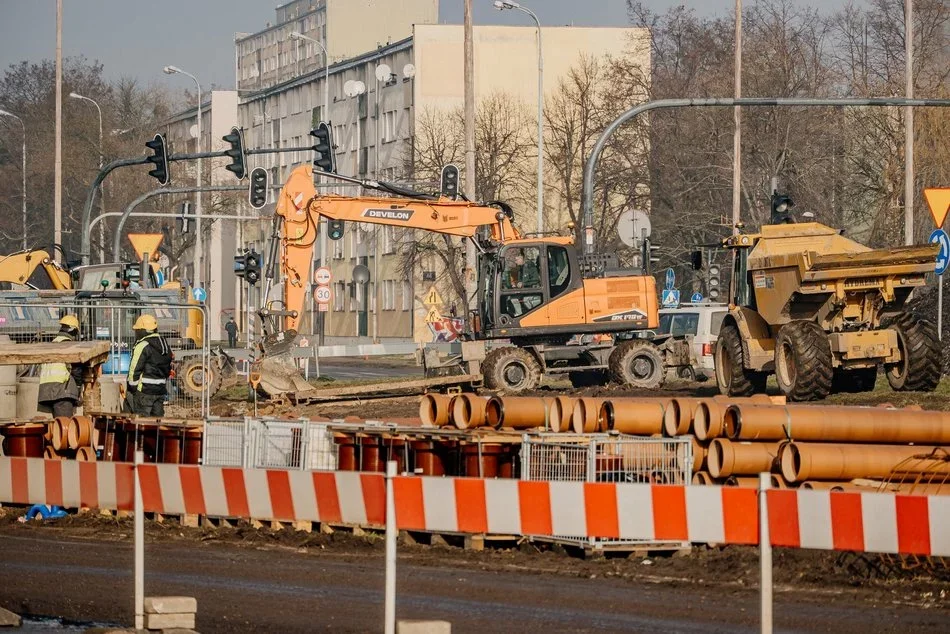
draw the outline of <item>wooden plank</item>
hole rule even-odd
[[[109,342],[89,342],[34,343],[28,344],[0,343],[0,365],[18,365],[52,363],[71,363],[104,362],[108,356],[109,350]]]
[[[343,396],[361,395],[366,396],[375,393],[389,393],[401,390],[422,389],[439,386],[462,384],[482,381],[481,375],[460,375],[447,377],[438,377],[408,381],[353,386],[342,388],[335,388],[300,391],[293,394],[294,400],[299,403],[305,401],[328,400]]]

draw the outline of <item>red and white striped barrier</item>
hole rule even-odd
[[[436,477],[398,477],[393,481],[398,529],[461,533],[610,538],[614,539],[754,545],[758,543],[758,491],[750,488],[530,481]],[[379,526],[385,523],[385,481],[381,473],[288,471],[145,464],[140,468],[144,511],[171,514],[191,514],[264,520],[309,521]],[[950,497],[804,490],[772,490],[768,491],[771,544],[778,546],[950,557]],[[130,510],[133,505],[133,465],[123,463],[33,459],[0,457],[0,502]]]

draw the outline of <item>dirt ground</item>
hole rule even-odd
[[[637,553],[594,560],[581,560],[563,548],[526,542],[479,552],[467,551],[438,540],[435,546],[419,545],[408,535],[399,544],[398,612],[400,618],[444,618],[453,622],[453,631],[512,631],[535,632],[586,631],[756,631],[757,623],[758,554],[754,548],[697,548],[678,554]],[[199,597],[199,631],[313,631],[378,631],[382,613],[383,541],[377,534],[358,537],[339,531],[329,534],[260,530],[249,527],[186,529],[175,522],[146,524],[146,594],[176,593]],[[0,606],[25,614],[62,616],[79,620],[124,623],[131,619],[131,520],[89,514],[46,523],[17,524],[15,518],[23,509],[3,509],[0,518],[0,577],[16,582],[0,584]],[[775,554],[776,627],[798,631],[875,632],[950,631],[950,582],[875,556],[778,549]]]

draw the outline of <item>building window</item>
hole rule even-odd
[[[359,310],[361,304],[363,289],[363,284],[355,282],[350,283],[351,290],[349,300],[349,311],[354,312]]]
[[[382,255],[391,254],[395,253],[395,228],[385,224],[381,229],[381,243]]]
[[[346,285],[344,281],[340,281],[333,284],[333,310],[338,312],[343,311],[344,305],[344,298],[346,291]]]
[[[381,138],[382,142],[392,142],[396,140],[396,111],[390,111],[382,113],[382,123]]]
[[[408,311],[412,310],[412,291],[410,283],[407,281],[401,281],[402,299],[402,311]]]
[[[376,311],[376,289],[375,282],[368,282],[368,309],[371,313]]]
[[[383,292],[382,301],[382,310],[395,310],[395,281],[391,280],[384,280],[382,288]]]

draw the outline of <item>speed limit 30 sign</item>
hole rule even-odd
[[[329,286],[318,286],[314,294],[314,297],[317,303],[322,304],[328,304],[331,300],[331,290]]]

